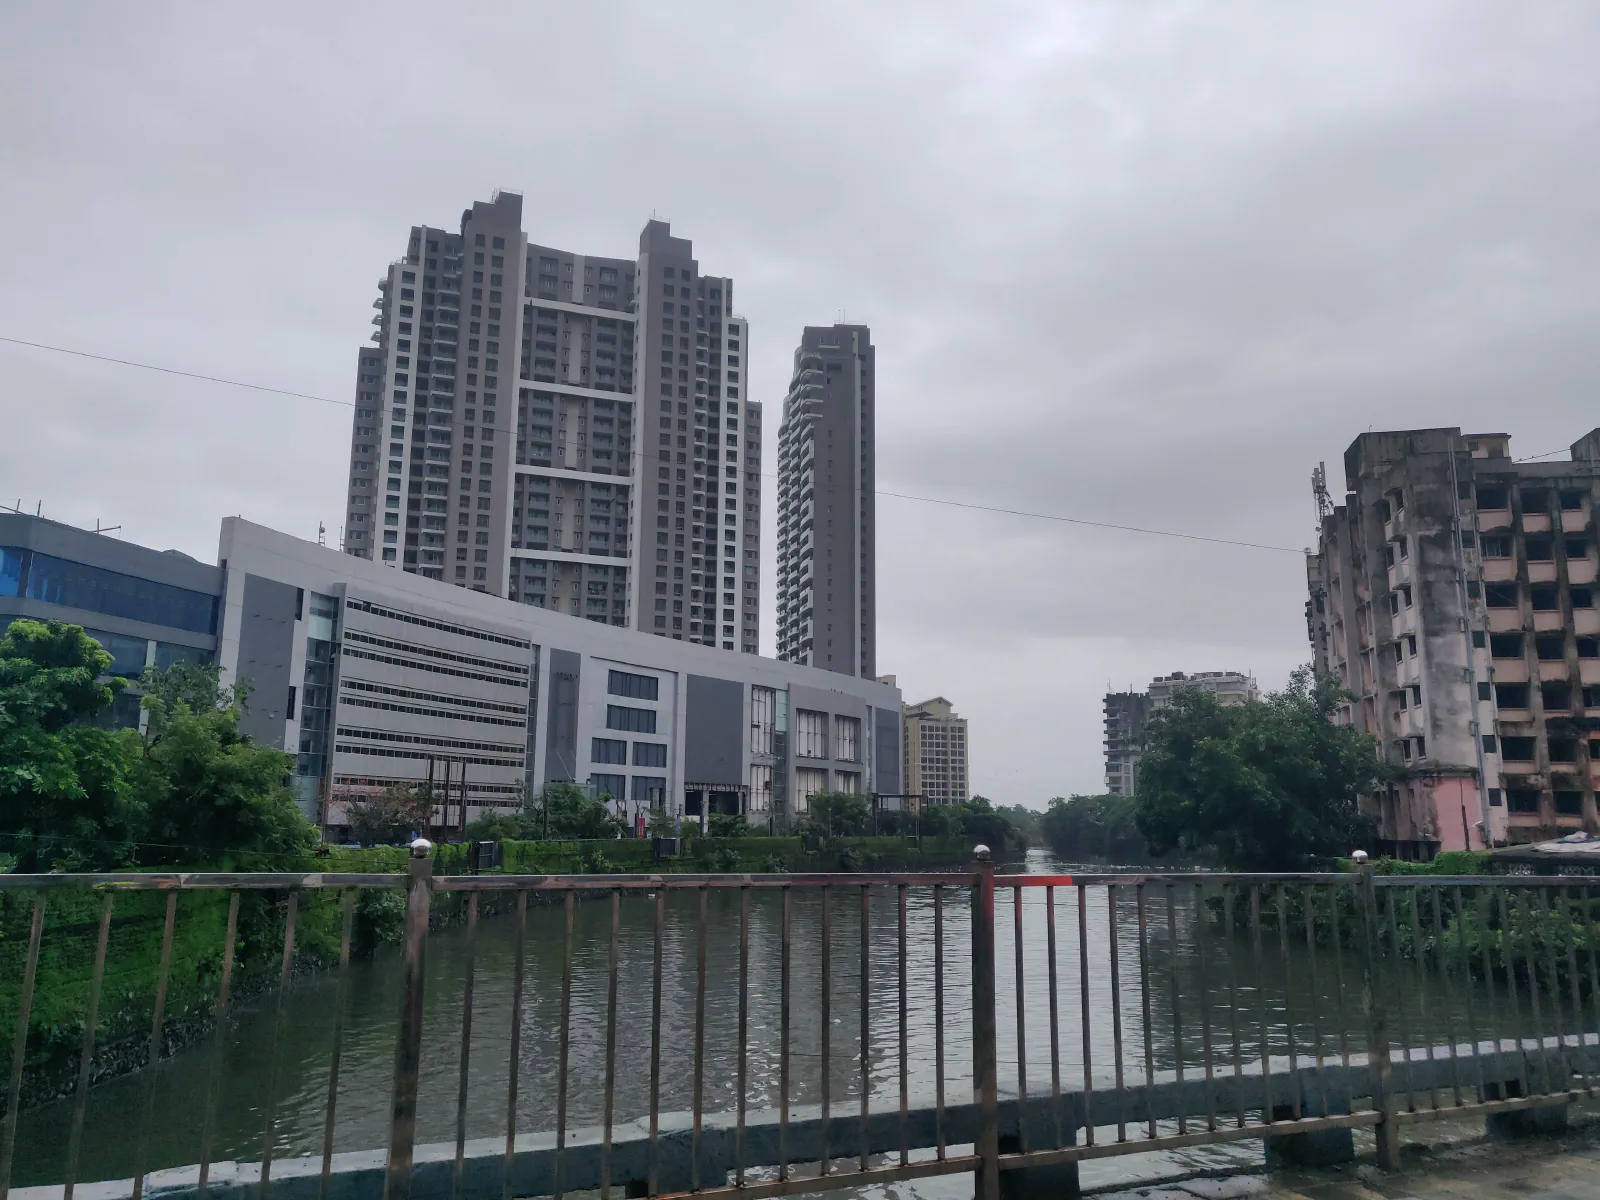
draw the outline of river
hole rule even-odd
[[[1194,907],[1180,891],[1173,938],[1159,888],[1148,903],[1152,1018],[1145,1027],[1132,894],[1118,897],[1118,962],[1124,1059],[1130,1081],[1141,1076],[1146,1040],[1158,1070],[1174,1066],[1173,996],[1180,998],[1186,1068],[1201,1071],[1200,1012],[1209,1015],[1217,1071],[1231,1070],[1230,983],[1237,969],[1245,1059],[1259,1054],[1256,1020],[1264,1002],[1277,1047],[1286,1040],[1285,1001],[1296,1014],[1301,1050],[1306,1053],[1313,1011],[1329,1057],[1340,1050],[1336,982],[1343,984],[1343,1025],[1352,1050],[1365,1047],[1355,955],[1347,953],[1340,982],[1324,947],[1313,970],[1303,943],[1291,943],[1287,966],[1272,935],[1258,977],[1248,939],[1198,932]],[[350,968],[335,1136],[338,1151],[386,1145],[399,975],[398,955],[388,952]],[[332,973],[296,983],[287,998],[273,1142],[278,1157],[321,1152],[338,981]],[[554,1129],[563,960],[562,911],[558,906],[529,907],[517,1112],[519,1130]],[[479,921],[470,1050],[469,1137],[503,1136],[506,1119],[515,917]],[[435,932],[429,940],[418,1136],[420,1142],[453,1142],[467,956],[464,929]],[[599,1123],[602,1117],[610,905],[605,900],[577,904],[573,950],[568,1127]],[[615,1116],[619,1122],[648,1114],[654,900],[639,895],[622,899]],[[275,1007],[271,996],[237,1014],[229,1029],[213,1159],[260,1160],[268,1092]],[[707,1111],[730,1111],[736,1104],[739,914],[737,893],[712,892],[708,904],[705,1095]],[[691,1107],[696,986],[696,893],[669,892],[664,933],[662,1110]],[[751,1109],[778,1106],[781,897],[767,890],[751,896],[747,1103]],[[829,1085],[837,1111],[855,1111],[859,1099],[860,913],[857,889],[839,888],[832,900]],[[791,1103],[818,1103],[821,1079],[821,896],[796,890],[792,910]],[[874,1107],[898,1106],[897,916],[892,892],[876,888],[869,911],[870,1006],[868,1072]],[[157,1066],[147,1162],[151,1169],[198,1161],[211,1049],[206,1042]],[[130,1175],[148,1073],[107,1080],[91,1089],[78,1178],[89,1181]],[[929,889],[911,889],[908,907],[908,1044],[912,1094],[932,1094],[935,1033],[933,905]],[[967,891],[954,887],[944,893],[947,1096],[971,1096]],[[1029,889],[1023,907],[1025,1041],[1032,1084],[1050,1079],[1045,890]],[[1075,888],[1056,895],[1061,1076],[1065,1085],[1082,1079],[1079,952]],[[1109,1067],[1114,1043],[1110,943],[1105,889],[1094,888],[1087,904],[1090,1049],[1096,1068]],[[20,1119],[14,1183],[54,1182],[62,1177],[73,1105],[65,1100],[25,1111]],[[1017,1017],[1011,892],[1002,889],[997,902],[998,1016],[1002,1082],[1016,1077]],[[1138,1169],[1162,1174],[1258,1161],[1259,1142],[1146,1156]],[[954,1177],[894,1186],[894,1193],[936,1199],[970,1194],[970,1182]],[[1127,1159],[1085,1163],[1084,1184],[1129,1177]],[[1069,872],[1070,866],[1034,850],[1025,864],[1030,872]],[[1435,997],[1435,1019],[1457,1015],[1460,988]]]

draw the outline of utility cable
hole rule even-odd
[[[1094,528],[1301,555],[1305,550],[1268,544],[1078,518],[1056,514],[1011,509],[962,501],[875,490],[873,495],[968,510],[1043,520]],[[104,355],[1,335],[0,342],[202,381],[243,388],[258,392],[311,400],[355,409],[354,402]],[[632,452],[640,458],[663,462],[659,455],[643,450]],[[772,479],[778,478],[769,472],[748,472]]]

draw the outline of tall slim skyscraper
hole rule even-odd
[[[360,351],[345,542],[346,552],[446,581],[597,621],[752,654],[758,651],[760,404],[742,397],[747,327],[732,311],[732,280],[700,274],[690,241],[672,236],[667,222],[647,222],[636,259],[598,258],[529,243],[521,228],[522,197],[504,190],[464,211],[458,231],[413,226],[406,252],[380,280],[373,348]]]
[[[778,658],[864,677],[875,677],[874,351],[867,326],[839,324],[829,327],[806,327],[795,354],[793,374],[780,429],[778,504]]]

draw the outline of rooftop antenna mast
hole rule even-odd
[[[319,546],[326,546],[326,528],[324,523],[319,521],[317,538]]]
[[[1326,484],[1326,471],[1325,462],[1321,462],[1312,472],[1312,487],[1319,529],[1322,523],[1333,511],[1333,505]]]

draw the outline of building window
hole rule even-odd
[[[589,777],[597,799],[625,799],[627,794],[627,776],[615,774],[594,774]]]
[[[1489,608],[1517,608],[1519,603],[1516,582],[1486,582],[1484,588],[1485,605]]]
[[[654,734],[656,730],[657,711],[616,705],[608,705],[606,724],[608,729],[630,732]]]
[[[774,721],[776,705],[776,689],[758,686],[751,686],[751,728],[750,753],[754,755],[771,755],[774,751]]]
[[[206,634],[216,633],[216,596],[18,548],[4,548],[0,571],[0,594],[15,596],[21,591],[29,599]]]
[[[664,768],[667,764],[667,746],[663,743],[633,742],[633,767],[655,767]]]
[[[837,761],[852,762],[860,762],[860,720],[853,717],[835,716],[835,751],[833,756]]]
[[[1499,708],[1524,709],[1529,708],[1530,686],[1526,683],[1495,683],[1494,689],[1496,703]]]
[[[1489,638],[1491,657],[1496,658],[1522,658],[1524,654],[1524,641],[1522,633],[1504,633],[1502,634],[1491,634]]]
[[[1535,789],[1516,788],[1505,790],[1508,811],[1512,813],[1529,814],[1537,814],[1540,807],[1539,803],[1540,793]]]
[[[659,681],[657,677],[615,670],[610,670],[608,674],[608,694],[656,702],[659,698]]]
[[[795,772],[795,811],[804,813],[808,808],[810,798],[814,795],[827,790],[827,771],[822,769],[808,768],[797,768]]]
[[[828,757],[828,714],[811,710],[795,709],[794,753],[798,757],[824,759]]]
[[[1555,809],[1558,816],[1582,816],[1582,792],[1575,790],[1555,790],[1554,795]]]
[[[1533,762],[1535,757],[1535,738],[1520,736],[1515,737],[1501,735],[1502,756],[1506,761],[1523,762]]]
[[[611,764],[626,764],[628,743],[624,740],[597,737],[592,739],[590,759],[592,763]]]

